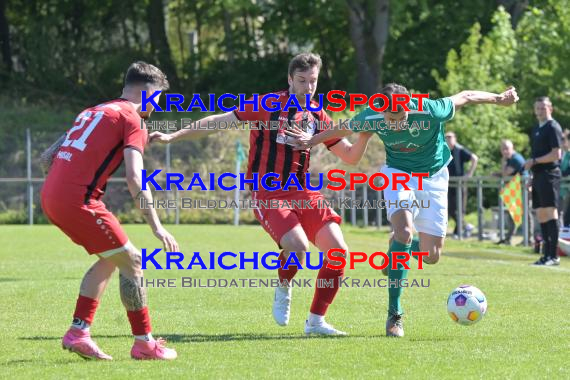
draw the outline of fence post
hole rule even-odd
[[[179,200],[180,202],[178,188],[176,188],[175,193],[176,200],[175,219],[175,224],[178,225],[180,224],[180,207]]]
[[[379,228],[381,227],[383,222],[382,219],[382,211],[381,204],[380,200],[382,199],[382,195],[381,191],[377,191],[377,195],[376,214],[376,225],[377,229],[381,229]]]
[[[363,207],[364,215],[363,214],[364,227],[368,227],[368,207],[366,204],[365,207]],[[363,189],[363,195],[365,205],[368,201],[368,186],[366,183]]]
[[[458,178],[457,187],[457,194],[456,199],[457,213],[456,217],[457,217],[456,221],[457,225],[458,237],[459,240],[462,240],[463,236],[463,197],[462,186],[463,186],[461,177],[456,177]]]
[[[171,149],[170,151],[171,146],[170,144],[166,144],[165,155],[165,159],[166,173],[170,173],[171,169]],[[166,211],[167,219],[170,223],[170,207],[166,207]],[[168,202],[171,198],[170,193],[170,191],[166,191],[166,196],[167,204],[168,206]],[[176,202],[178,203],[178,201],[176,198]]]
[[[483,240],[483,201],[482,186],[481,179],[477,179],[477,202],[478,224],[478,240],[481,241]]]
[[[528,190],[527,186],[528,176],[524,175],[522,178],[523,202],[523,243],[526,248],[529,244],[529,215]]]
[[[341,213],[341,219],[344,223],[345,219],[345,209],[344,207],[340,207],[343,203],[341,202],[344,200],[345,196],[345,189],[343,188],[340,193],[339,204],[340,211]]]
[[[27,182],[28,204],[28,225],[34,225],[33,206],[33,186],[32,179],[31,156],[31,135],[30,130],[28,127],[26,130],[26,141],[27,163]]]
[[[351,191],[351,199],[353,208],[352,206],[351,209],[351,225],[355,226],[356,224],[356,209],[354,206],[356,198],[356,189]]]
[[[500,194],[501,189],[503,189],[504,185],[504,180],[505,179],[501,178],[500,183],[499,194],[498,198],[499,206],[499,220],[498,218],[499,226],[499,239],[502,240],[504,239],[504,205],[501,197]]]

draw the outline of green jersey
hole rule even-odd
[[[388,166],[409,173],[429,172],[430,177],[448,164],[451,158],[451,153],[445,141],[445,122],[453,118],[455,108],[451,98],[434,99],[423,99],[423,110],[419,112],[417,104],[419,99],[412,99],[408,106],[409,108],[407,124],[391,125],[384,123],[384,117],[383,113],[375,111],[368,107],[352,118],[349,123],[349,128],[356,132],[374,132],[384,142]]]

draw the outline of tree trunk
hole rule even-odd
[[[171,52],[166,34],[164,8],[162,0],[150,0],[147,10],[147,22],[151,47],[151,52],[159,67],[165,72],[171,83],[176,82],[177,80],[176,70],[172,58]]]
[[[224,36],[224,40],[226,47],[226,53],[230,64],[234,64],[234,54],[233,39],[231,25],[232,17],[230,13],[226,8],[222,6],[223,14]]]
[[[6,17],[6,4],[8,0],[0,0],[0,48],[2,55],[2,60],[6,70],[10,73],[13,69],[12,64],[12,56],[10,42],[10,38],[8,21]]]
[[[347,1],[349,20],[350,36],[355,49],[358,87],[358,91],[363,93],[369,96],[377,92],[382,86],[382,79],[381,74],[385,48],[388,39],[389,25],[389,0]],[[370,5],[374,8],[374,12],[369,12]]]
[[[528,5],[529,5],[529,0],[497,0],[497,5],[502,5],[505,9],[511,16],[511,22],[513,29],[515,28]]]

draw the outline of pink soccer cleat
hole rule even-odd
[[[131,350],[131,358],[139,360],[172,360],[177,358],[177,352],[173,349],[165,347],[166,340],[159,338],[157,340],[145,341],[136,339],[134,344]]]
[[[75,353],[85,359],[100,360],[112,360],[112,357],[100,350],[96,343],[92,340],[89,332],[75,328],[70,328],[64,336],[62,340],[62,348]]]

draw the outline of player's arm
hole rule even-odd
[[[527,160],[525,164],[525,169],[529,170],[533,166],[537,164],[544,164],[554,162],[560,160],[562,156],[562,151],[560,147],[555,147],[547,154],[536,158],[532,158]]]
[[[329,148],[331,152],[341,159],[346,163],[352,165],[356,165],[361,159],[366,151],[368,142],[373,133],[367,132],[358,133],[358,137],[356,142],[352,144],[345,139],[343,139],[339,142],[330,148]]]
[[[141,199],[145,200],[143,204],[152,205],[153,197],[150,189],[142,190],[142,171],[144,167],[142,154],[138,150],[128,147],[124,149],[124,158],[126,169],[126,178],[129,191],[135,201],[136,205],[141,211],[147,222],[151,228],[155,236],[162,241],[166,250],[170,252],[178,251],[179,247],[174,237],[163,228],[155,209],[151,205],[147,208],[141,208]]]
[[[332,128],[321,132],[315,135],[311,136],[295,126],[285,131],[286,134],[296,138],[297,149],[308,149],[313,147],[326,141],[345,137],[352,134],[354,132],[349,129],[340,129],[337,123]]]
[[[515,172],[515,168],[512,167],[508,165],[507,164],[505,160],[503,162],[501,175],[505,177],[513,175]]]
[[[500,94],[492,93],[483,91],[469,90],[461,91],[461,92],[450,97],[456,109],[458,109],[462,106],[472,104],[493,104],[505,106],[509,106],[517,102],[519,98],[515,88],[510,86],[507,90]]]
[[[149,142],[157,142],[166,144],[181,140],[192,140],[202,138],[212,134],[218,131],[217,127],[211,129],[208,127],[218,125],[222,122],[228,123],[235,122],[239,122],[239,121],[233,112],[222,113],[224,114],[211,115],[196,121],[172,134],[167,134],[160,132],[154,132],[149,135]]]
[[[471,155],[470,162],[471,164],[467,175],[468,177],[472,177],[476,169],[478,162],[479,159],[478,156],[472,153]]]
[[[43,152],[40,156],[40,160],[41,166],[45,173],[49,171],[55,155],[58,150],[65,140],[68,133],[64,133],[59,139]]]

